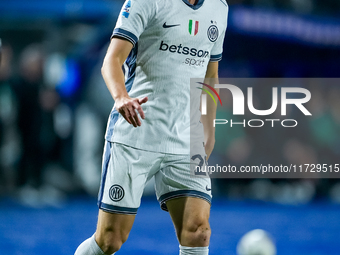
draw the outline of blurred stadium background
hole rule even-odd
[[[102,146],[107,118],[113,103],[100,74],[100,69],[110,36],[123,1],[117,0],[15,0],[7,1],[1,0],[0,5],[1,66],[0,71],[0,254],[72,254],[78,245],[95,231],[97,209],[96,200],[100,177]],[[220,69],[220,77],[340,77],[340,0],[230,0],[229,24]],[[340,182],[336,179],[298,179],[258,180],[244,179],[213,179],[214,199],[211,216],[211,223],[214,231],[211,243],[211,254],[236,254],[236,244],[240,237],[249,230],[259,228],[269,231],[275,238],[279,255],[288,254],[328,255],[340,253]],[[253,133],[246,129],[233,129],[232,133],[217,133],[216,149],[213,158],[236,164],[258,158],[269,157],[272,145],[279,145],[279,156],[273,159],[273,163],[288,162],[316,162],[339,163],[340,149],[340,86],[318,86],[312,94],[317,96],[316,113],[308,123],[298,128],[295,134],[284,137],[268,137],[268,132]],[[130,238],[118,254],[176,254],[178,249],[170,217],[159,209],[150,184],[147,188]],[[260,141],[263,149],[261,156],[253,145]],[[219,109],[219,114],[223,114],[225,109]]]

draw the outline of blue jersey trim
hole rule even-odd
[[[99,193],[98,196],[98,204],[99,208],[101,206],[104,190],[104,189],[106,178],[108,167],[110,161],[111,155],[111,143],[107,141],[106,140],[105,146],[103,158],[102,167],[102,176]]]
[[[196,10],[200,8],[202,6],[204,2],[204,0],[198,0],[198,2],[194,5],[188,2],[190,1],[186,0],[182,0],[184,3],[194,10]]]
[[[104,211],[111,213],[126,214],[134,215],[138,213],[137,212],[138,208],[133,208],[123,207],[101,203],[99,207],[101,209]]]
[[[162,210],[168,211],[168,210],[166,206],[166,202],[169,200],[180,197],[196,197],[205,200],[211,204],[211,200],[212,200],[211,196],[203,192],[194,190],[179,190],[171,192],[170,192],[163,195],[158,199],[159,202]]]
[[[110,114],[109,119],[110,117],[109,122],[109,126],[108,124],[107,132],[105,138],[106,140],[111,141],[111,139],[114,129],[114,127],[118,120],[119,116],[119,114],[117,110],[115,109],[113,109]]]
[[[213,55],[210,56],[210,61],[212,62],[216,62],[221,60],[222,58],[222,52],[221,54]]]
[[[131,89],[135,78],[136,70],[136,65],[138,49],[138,43],[136,43],[135,47],[132,49],[130,53],[125,62],[128,68],[128,74],[127,78],[125,82],[125,86],[128,93]]]
[[[138,41],[137,35],[136,37],[133,33],[132,33],[126,30],[119,28],[115,28],[117,29],[114,29],[113,33],[111,37],[111,38],[115,37],[124,38],[122,39],[127,39],[129,41],[135,46]]]

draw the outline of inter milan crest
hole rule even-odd
[[[112,201],[118,202],[119,201],[123,199],[125,193],[123,188],[119,185],[115,185],[111,186],[111,187],[109,191],[109,195]]]
[[[199,21],[191,20],[189,20],[189,32],[191,36],[193,36],[197,35],[199,26]]]
[[[216,25],[211,25],[208,29],[207,34],[208,38],[211,42],[215,42],[217,40],[219,33],[218,29]]]

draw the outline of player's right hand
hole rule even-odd
[[[115,109],[124,117],[127,122],[135,127],[140,126],[142,125],[141,121],[138,116],[137,112],[138,112],[141,118],[145,120],[145,115],[143,110],[141,106],[142,104],[147,102],[149,98],[145,97],[141,99],[127,97],[123,97],[115,100]]]

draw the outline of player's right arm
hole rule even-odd
[[[111,41],[102,66],[101,72],[107,87],[111,94],[115,102],[115,108],[125,119],[129,123],[135,127],[141,126],[141,122],[138,116],[137,111],[143,120],[145,117],[144,113],[142,109],[141,104],[146,103],[149,98],[145,97],[141,99],[129,97],[125,85],[124,73],[123,72],[122,67],[126,59],[133,48],[133,44],[129,41],[113,37]]]

